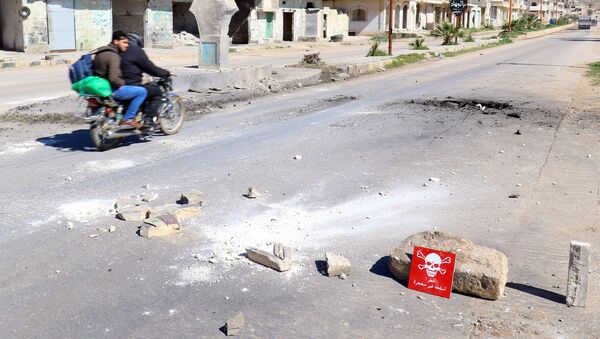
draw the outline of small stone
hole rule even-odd
[[[150,187],[150,185],[149,184],[145,184],[140,187],[143,189],[149,189]]]
[[[504,150],[500,150],[499,152],[500,154],[504,154],[506,152]]]
[[[114,226],[110,226],[108,230],[109,233],[114,233],[116,231],[116,227]]]
[[[403,296],[407,293],[404,292],[399,292],[400,295]]]
[[[114,206],[115,209],[119,210],[140,205],[141,203],[140,199],[136,196],[128,196],[124,197],[120,197],[116,202]]]
[[[202,206],[203,204],[204,197],[203,192],[201,192],[197,190],[191,190],[193,191],[186,192],[181,194],[180,198],[177,202],[178,204],[185,205],[195,205]]]
[[[440,182],[441,179],[434,177],[433,177],[429,178],[430,183],[431,182],[435,182],[434,183]]]
[[[240,312],[235,316],[229,319],[225,325],[225,334],[228,336],[235,336],[239,335],[244,326],[245,322],[243,314]]]
[[[289,271],[292,267],[292,251],[290,247],[286,247],[279,243],[278,243],[273,246],[273,255],[265,251],[254,248],[247,248],[246,253],[247,257],[252,261],[271,268],[280,272]]]
[[[335,254],[331,252],[326,252],[325,256],[327,263],[327,270],[328,276],[332,277],[334,276],[349,275],[351,270],[351,266],[350,261],[346,258],[340,255]]]
[[[515,199],[519,198],[519,194],[512,194],[507,198]]]
[[[244,195],[243,193],[243,196],[249,199],[256,199],[259,195],[253,187],[250,187]]]
[[[563,318],[559,318],[558,320],[559,322],[563,322],[565,320]]]
[[[592,156],[593,155],[589,154],[588,153],[587,158],[591,158]]]
[[[340,278],[338,279],[345,280],[347,279],[347,275],[344,273],[340,274],[338,277]]]
[[[99,236],[98,234],[91,234],[90,233],[89,238],[95,238]]]
[[[292,158],[295,160],[301,160],[302,158],[302,156],[300,155],[296,155]]]
[[[417,298],[421,300],[426,300],[426,298],[420,295],[417,295]]]
[[[68,221],[66,225],[66,229],[70,230],[74,228],[74,226],[73,222],[69,221]]]
[[[137,197],[143,202],[151,202],[157,199],[158,199],[159,195],[157,192],[146,192],[141,194]]]
[[[191,206],[189,207],[179,208],[173,212],[177,217],[177,218],[181,220],[183,219],[187,219],[195,217],[201,214],[202,212],[200,208],[196,206]]]
[[[173,234],[179,232],[181,228],[179,221],[175,215],[171,214],[166,214],[155,218],[149,219],[145,221],[145,225],[140,226],[140,236],[148,238],[157,237],[161,237]]]

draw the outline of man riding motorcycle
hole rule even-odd
[[[161,101],[161,89],[157,85],[149,84],[142,84],[142,78],[144,73],[157,77],[168,77],[172,75],[168,70],[156,66],[148,57],[143,49],[143,39],[136,33],[132,32],[127,34],[129,41],[129,48],[121,54],[121,61],[120,65],[123,79],[127,85],[138,86],[144,87],[147,92],[147,96],[145,104],[144,111],[146,118],[145,125],[151,126],[156,123],[156,120]]]
[[[97,50],[94,62],[94,72],[99,76],[109,81],[113,91],[112,95],[115,100],[120,101],[127,101],[131,100],[123,118],[122,125],[138,128],[142,127],[142,124],[134,120],[137,113],[147,96],[147,90],[143,87],[126,83],[122,76],[120,64],[121,64],[121,58],[119,52],[123,53],[128,50],[129,46],[128,38],[126,33],[122,31],[114,31],[112,37],[110,44]]]

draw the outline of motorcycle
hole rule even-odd
[[[91,139],[96,148],[101,151],[109,150],[119,145],[122,140],[127,137],[132,136],[148,137],[153,135],[159,130],[166,135],[172,135],[178,133],[182,126],[185,114],[185,108],[180,97],[176,94],[172,92],[172,79],[168,77],[166,78],[155,78],[151,83],[157,86],[161,89],[161,102],[157,117],[151,118],[145,116],[143,112],[138,112],[135,119],[143,123],[143,126],[139,129],[132,126],[123,126],[120,124],[123,118],[123,113],[126,108],[124,104],[116,101],[111,97],[104,98],[96,96],[87,95],[83,95],[86,102],[85,112],[81,116],[85,122],[90,124],[90,133]]]

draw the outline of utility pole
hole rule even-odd
[[[509,32],[513,31],[512,30],[512,25],[513,5],[513,1],[511,0],[509,0],[509,19],[508,17],[509,25]]]
[[[543,4],[543,0],[538,0],[540,1],[539,4],[540,9],[539,10],[540,21],[543,21],[543,10],[542,12]]]
[[[393,54],[393,44],[392,40],[393,32],[393,22],[392,24],[393,18],[393,0],[389,0],[389,25],[388,44],[388,55],[392,56]]]

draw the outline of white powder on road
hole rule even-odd
[[[200,282],[208,282],[212,280],[214,276],[212,268],[207,266],[192,266],[184,269],[180,274],[180,280],[174,283],[177,286],[184,286]]]
[[[65,218],[72,221],[81,222],[88,222],[99,217],[111,215],[109,211],[114,205],[114,201],[108,200],[100,200],[96,199],[96,200],[79,201],[63,204],[58,207],[60,214]]]
[[[27,152],[31,151],[38,147],[43,145],[39,143],[34,141],[26,141],[28,142],[12,143],[5,143],[4,147],[0,148],[0,155],[12,155],[23,154]]]
[[[81,172],[111,172],[125,169],[133,167],[137,164],[131,160],[127,159],[113,159],[111,160],[89,161],[79,166],[78,170]]]

